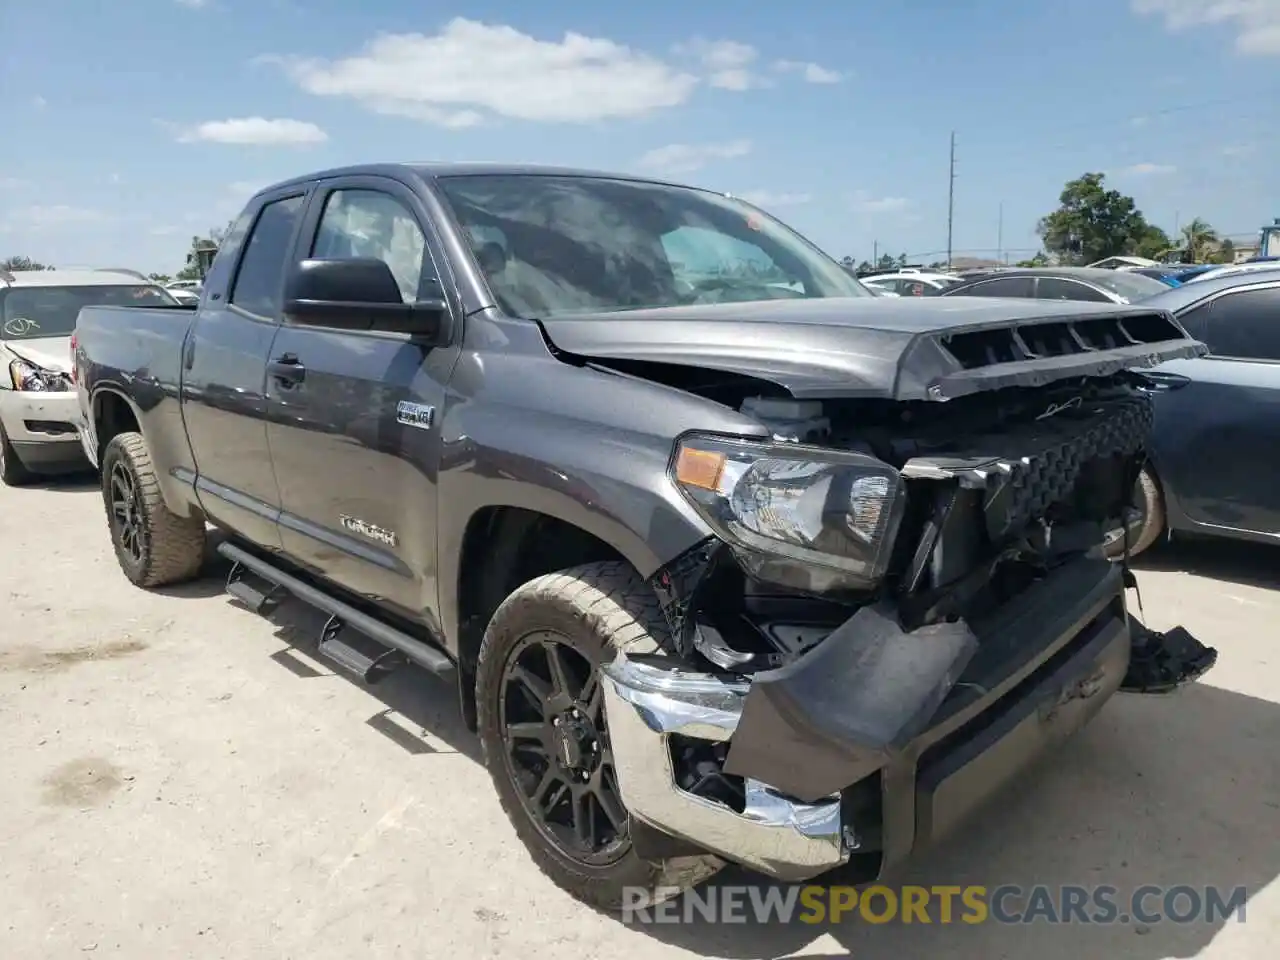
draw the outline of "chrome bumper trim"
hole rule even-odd
[[[750,684],[744,681],[638,663],[621,654],[601,670],[604,699],[616,775],[623,801],[632,816],[656,828],[696,844],[725,859],[787,882],[805,880],[847,862],[849,854],[843,835],[839,794],[810,805],[781,795],[767,785],[747,778],[745,810],[740,813],[719,803],[686,792],[677,785],[667,738],[672,734],[713,742],[726,742],[736,729]]]

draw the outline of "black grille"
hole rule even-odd
[[[1185,335],[1168,316],[1158,313],[1109,317],[1096,317],[1074,321],[1056,321],[1020,324],[1004,328],[964,332],[941,337],[941,345],[964,369],[969,370],[998,364],[1089,353],[1097,351],[1186,340]]]
[[[1133,457],[1145,448],[1152,424],[1152,400],[1146,394],[1136,394],[1121,400],[1076,402],[1043,419],[1009,427],[1002,434],[964,439],[962,449],[951,448],[947,455],[986,461],[984,504],[985,524],[989,538],[998,542],[1046,516],[1052,506],[1069,502],[1083,473],[1091,463],[1104,459]]]

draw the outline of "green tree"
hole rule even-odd
[[[1233,241],[1229,239],[1223,239],[1219,245],[1217,252],[1211,257],[1212,261],[1216,263],[1227,264],[1234,263],[1235,259],[1236,253]]]
[[[52,266],[41,263],[25,256],[12,256],[0,260],[0,268],[12,272],[52,270]]]
[[[201,267],[201,256],[207,256],[206,251],[216,251],[235,222],[231,221],[224,227],[211,229],[206,236],[193,236],[183,267],[175,274],[174,279],[181,280],[200,280],[204,276]]]
[[[158,284],[163,285],[168,284],[173,279],[169,274],[155,273],[148,274],[148,279]]]
[[[1079,178],[1067,182],[1059,197],[1059,208],[1039,220],[1037,228],[1047,252],[1056,256],[1063,263],[1086,264],[1112,256],[1135,254],[1140,247],[1149,248],[1158,244],[1162,232],[1148,223],[1132,198],[1105,186],[1103,173],[1086,173]]]
[[[897,265],[897,261],[893,256],[886,253],[879,258],[876,267],[878,269],[887,270],[894,269]]]
[[[1197,217],[1182,228],[1182,235],[1183,245],[1190,262],[1197,263],[1209,262],[1211,257],[1218,252],[1220,244],[1218,234],[1208,222],[1201,218]]]
[[[1026,268],[1033,268],[1049,266],[1049,257],[1042,251],[1037,253],[1031,258],[1017,262],[1015,266]]]
[[[1175,244],[1168,234],[1161,228],[1155,225],[1147,224],[1145,229],[1137,239],[1133,249],[1134,255],[1156,260],[1162,260],[1174,249]]]

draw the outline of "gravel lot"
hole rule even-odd
[[[959,959],[1105,957],[1273,957],[1280,932],[1280,655],[1280,582],[1274,550],[1207,544],[1158,550],[1139,575],[1150,623],[1160,629],[1181,621],[1222,652],[1207,681],[1167,698],[1119,697],[1060,755],[900,879],[929,884],[1244,884],[1251,893],[1245,923],[1137,926],[869,926],[856,920],[837,927],[696,925],[637,929],[587,910],[546,882],[516,845],[447,686],[424,674],[404,673],[371,690],[345,679],[306,654],[319,617],[290,605],[269,622],[231,604],[217,578],[154,595],[129,587],[110,554],[100,497],[91,481],[0,490],[0,575],[9,599],[0,613],[0,746],[7,768],[0,782],[0,959],[80,957],[185,958],[668,957],[955,957]]]

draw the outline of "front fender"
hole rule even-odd
[[[694,429],[761,437],[766,432],[759,423],[719,404],[648,381],[537,357],[463,355],[453,378],[469,395],[453,395],[443,414],[438,511],[441,625],[447,638],[458,637],[458,589],[463,546],[468,525],[477,512],[492,507],[517,507],[551,516],[586,531],[612,547],[645,578],[710,535],[710,529],[668,480],[668,467],[676,436]]]

